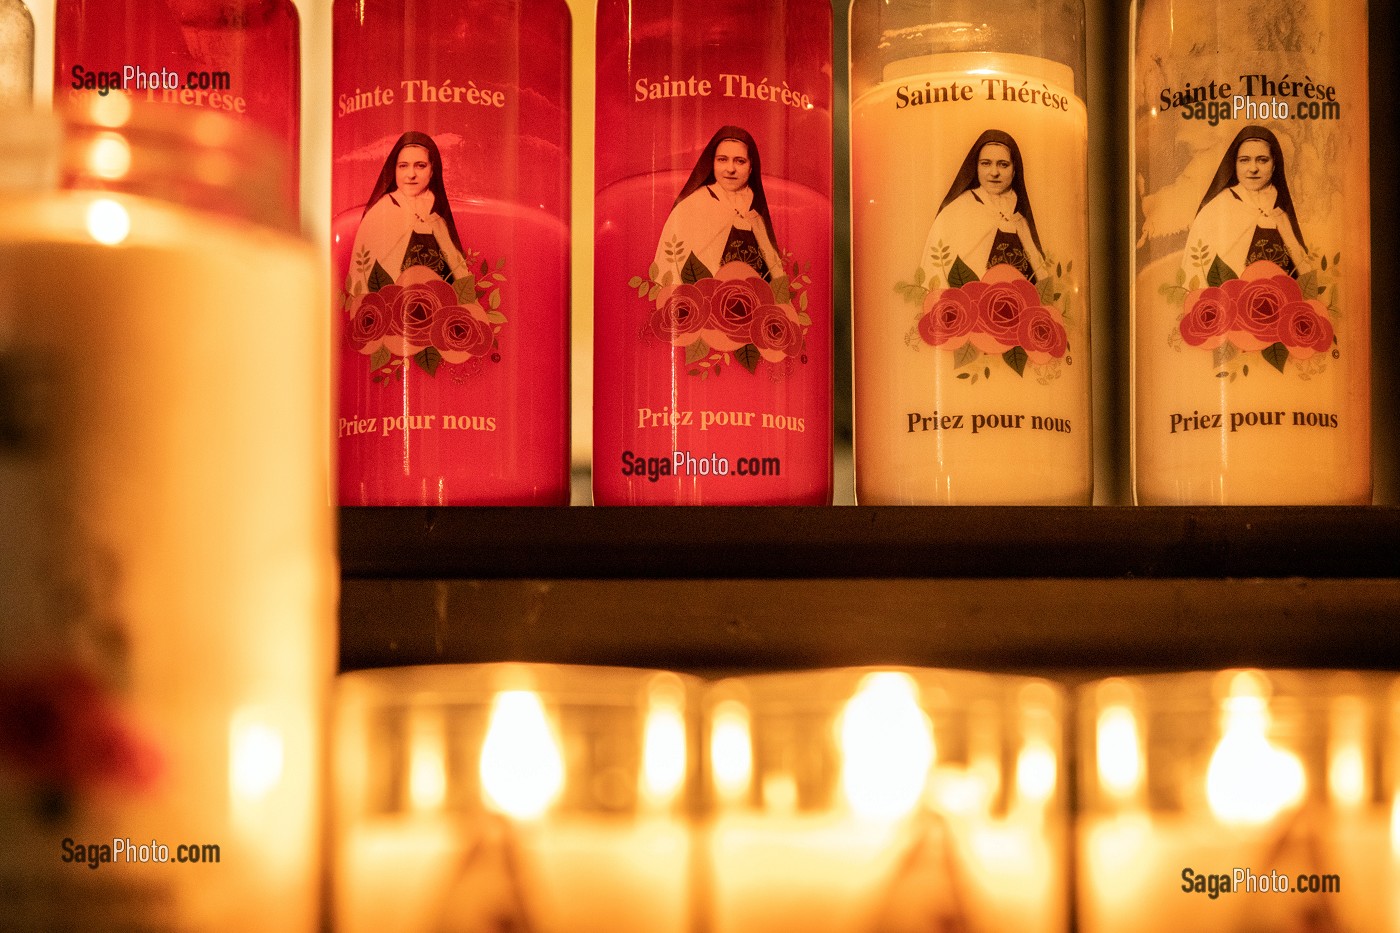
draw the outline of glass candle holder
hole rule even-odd
[[[857,500],[868,505],[1088,505],[1092,490],[1088,269],[1087,118],[1084,97],[1084,6],[1081,0],[1027,0],[990,4],[976,0],[854,0],[850,19],[854,446]]]
[[[213,113],[133,118],[128,98],[111,94],[59,124],[35,115],[9,114],[0,159],[0,518],[12,532],[0,537],[0,882],[7,929],[142,929],[312,931],[319,919],[322,719],[333,669],[335,558],[328,485],[327,386],[322,322],[305,312],[327,298],[312,247],[296,235],[295,213],[282,195],[276,145]]]
[[[1079,926],[1085,932],[1144,933],[1187,930],[1228,933],[1262,930],[1393,930],[1400,921],[1399,823],[1396,819],[1397,768],[1400,764],[1400,678],[1392,674],[1231,670],[1105,680],[1082,688],[1080,709]]]
[[[1307,0],[1282,11],[1264,0],[1227,4],[1206,0],[1134,0],[1133,17],[1132,99],[1134,215],[1132,450],[1135,500],[1144,505],[1353,505],[1371,502],[1370,187],[1366,1]]]
[[[433,666],[358,672],[340,678],[336,732],[334,918],[338,931],[529,931],[536,933],[679,933],[692,929],[692,810],[696,800],[695,683],[677,674],[643,670],[503,664]]]
[[[894,933],[933,930],[1065,931],[1067,896],[1065,865],[1067,814],[1061,751],[1062,698],[1058,689],[1041,680],[939,670],[842,669],[748,677],[721,682],[710,690],[705,701],[708,819],[708,929],[718,933]]]

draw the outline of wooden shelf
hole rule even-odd
[[[1234,508],[1230,509],[1038,508],[851,508],[818,509],[342,509],[343,594],[341,664],[346,669],[400,664],[507,660],[652,666],[695,670],[792,668],[857,664],[919,664],[1046,672],[1164,670],[1242,665],[1400,669],[1400,510],[1388,508]]]

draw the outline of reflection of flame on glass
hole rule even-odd
[[[710,747],[711,769],[715,790],[720,799],[729,802],[742,801],[749,791],[753,772],[753,760],[749,713],[744,704],[737,700],[726,700],[716,705],[711,715]]]
[[[657,675],[649,691],[649,706],[646,717],[643,756],[643,796],[654,805],[663,806],[673,801],[684,785],[687,765],[687,733],[684,715],[684,692],[678,678],[668,674]]]
[[[261,716],[246,712],[235,715],[230,728],[230,787],[234,799],[243,802],[253,802],[266,798],[280,782],[284,767],[284,746],[281,733]]]
[[[1301,763],[1295,755],[1271,743],[1267,737],[1271,719],[1267,698],[1271,685],[1259,672],[1243,671],[1231,675],[1228,695],[1222,702],[1222,736],[1211,758],[1206,777],[1207,798],[1211,810],[1221,820],[1232,823],[1263,824],[1301,802],[1306,788],[1306,780]]]
[[[511,817],[528,819],[542,815],[560,794],[564,781],[564,768],[560,747],[552,732],[540,698],[532,691],[503,691],[495,696],[481,753],[480,777],[488,806]]]
[[[1029,683],[1019,691],[1019,701],[1022,711],[1021,718],[1025,739],[1017,755],[1015,775],[1015,785],[1019,802],[1033,806],[1042,806],[1050,801],[1054,794],[1058,777],[1058,755],[1056,749],[1058,734],[1054,709],[1055,701],[1053,691],[1045,684]]]
[[[1105,793],[1121,801],[1127,801],[1137,796],[1143,787],[1144,764],[1139,724],[1133,707],[1131,689],[1125,681],[1111,679],[1103,682],[1095,691],[1099,710],[1096,724],[1095,755],[1100,786]]]
[[[130,233],[131,225],[130,217],[125,207],[117,201],[107,198],[98,198],[89,205],[85,219],[88,233],[94,240],[105,245],[113,246],[122,243]]]
[[[445,739],[445,729],[440,710],[423,708],[411,713],[408,740],[408,786],[409,804],[413,810],[428,811],[439,809],[446,799],[447,785]]]
[[[1329,733],[1327,784],[1331,801],[1340,808],[1354,809],[1360,806],[1371,796],[1364,749],[1367,728],[1365,703],[1358,697],[1339,697],[1332,706]]]
[[[124,178],[130,169],[131,161],[131,150],[126,138],[116,132],[103,132],[96,135],[88,150],[87,168],[97,178],[112,180]]]
[[[915,682],[907,674],[883,672],[866,676],[840,717],[839,729],[843,790],[848,801],[857,814],[877,818],[897,819],[913,810],[922,794],[936,756],[931,723],[920,706]]]

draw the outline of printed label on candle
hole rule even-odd
[[[568,69],[568,14],[563,6],[534,7],[523,19],[517,4],[506,4],[486,15],[427,2],[418,4],[417,21],[433,25],[406,34],[402,10],[385,3],[335,9],[333,259],[341,289],[338,306],[340,499],[345,504],[562,504],[567,498]],[[418,47],[442,47],[441,61],[457,60],[452,21],[460,19],[474,53],[470,70],[448,71],[413,66],[433,58]]]
[[[831,281],[830,134],[829,9],[804,1],[788,5],[781,22],[799,24],[780,36],[777,17],[756,24],[748,6],[666,26],[666,41],[632,42],[625,60],[608,50],[635,26],[617,2],[600,8],[599,135],[616,143],[598,150],[594,447],[594,499],[607,504],[821,504],[831,497]],[[694,38],[716,28],[729,37],[723,42],[700,42]]]
[[[1032,501],[1028,470],[1056,464],[1035,487],[1050,502],[1086,502],[1089,493],[1087,248],[1084,106],[1055,76],[1064,67],[1041,61],[1045,74],[986,74],[983,65],[1005,65],[979,53],[939,56],[900,65],[909,72],[862,94],[852,105],[853,228],[856,341],[858,498],[869,503]]]
[[[1250,53],[1157,62],[1138,83],[1136,161],[1139,202],[1134,324],[1135,384],[1134,472],[1137,497],[1142,503],[1333,503],[1369,501],[1369,278],[1365,127],[1347,115],[1365,111],[1364,78],[1302,55]]]

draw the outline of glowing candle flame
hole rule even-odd
[[[643,755],[643,795],[653,803],[663,805],[672,801],[684,785],[687,763],[686,726],[682,708],[671,698],[662,698],[655,701],[647,713]]]
[[[408,790],[410,806],[416,810],[425,811],[439,809],[446,799],[447,783],[445,741],[445,727],[441,716],[430,710],[420,710],[412,718],[409,733]]]
[[[1057,781],[1057,754],[1049,743],[1041,739],[1032,739],[1027,741],[1019,751],[1016,766],[1016,787],[1020,798],[1031,803],[1046,803],[1053,796]]]
[[[560,748],[553,734],[540,698],[532,691],[504,691],[495,697],[481,754],[480,776],[487,804],[498,811],[519,819],[535,818],[544,813],[560,794],[564,781],[564,767]]]
[[[87,231],[94,240],[105,245],[114,246],[124,241],[130,233],[131,225],[130,217],[125,207],[117,201],[107,198],[100,198],[93,201],[89,206],[85,216]]]
[[[715,789],[720,798],[731,802],[743,799],[750,787],[753,773],[752,745],[749,712],[744,704],[736,700],[728,700],[717,704],[711,715],[710,750],[711,768]]]
[[[1096,735],[1096,759],[1100,786],[1109,794],[1120,799],[1133,798],[1141,788],[1143,779],[1143,761],[1137,719],[1132,709],[1125,705],[1112,705],[1102,709],[1098,715]]]
[[[1330,797],[1339,808],[1359,808],[1370,795],[1369,780],[1364,748],[1367,727],[1365,703],[1358,697],[1339,697],[1332,710],[1329,737],[1327,783]]]
[[[1232,678],[1229,696],[1223,701],[1223,735],[1212,756],[1207,772],[1207,800],[1212,811],[1221,821],[1248,824],[1263,824],[1302,801],[1306,787],[1306,779],[1301,762],[1295,755],[1272,744],[1267,737],[1271,719],[1267,701],[1268,682],[1257,672],[1241,672]]]
[[[839,730],[842,759],[842,785],[846,797],[855,812],[868,817],[894,819],[909,813],[918,804],[936,756],[930,721],[919,705],[916,683],[905,674],[885,672],[867,676],[842,713]]]
[[[284,769],[284,745],[282,736],[278,729],[261,718],[250,714],[241,714],[234,717],[230,730],[230,788],[235,799],[245,802],[254,802],[267,797],[281,781]]]

